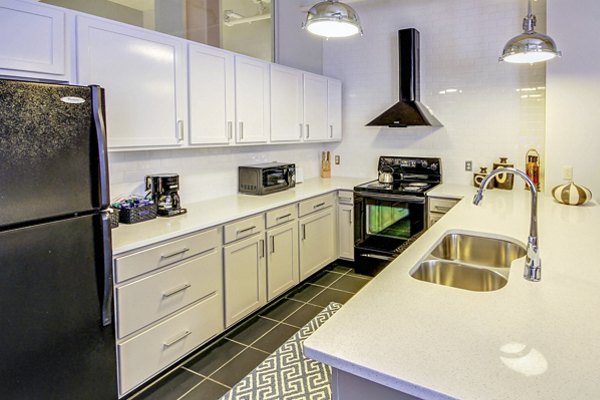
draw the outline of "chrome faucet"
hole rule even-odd
[[[519,176],[525,180],[531,192],[531,208],[530,231],[527,243],[527,253],[525,263],[524,278],[533,282],[537,282],[541,280],[541,261],[538,244],[537,217],[537,202],[538,192],[536,186],[532,181],[523,171],[513,168],[498,168],[489,173],[483,180],[477,193],[474,197],[473,203],[478,206],[483,197],[483,192],[489,181],[496,175],[504,173],[510,173]]]

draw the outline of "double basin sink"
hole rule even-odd
[[[473,291],[481,292],[498,290],[506,285],[512,262],[527,255],[524,247],[508,239],[493,238],[464,233],[450,233],[446,234],[421,263],[411,270],[410,275],[414,278],[426,282]]]

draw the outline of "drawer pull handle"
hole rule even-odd
[[[447,207],[439,206],[435,205],[434,208],[436,210],[447,212],[448,211],[453,207]]]
[[[276,219],[277,221],[291,217],[292,214],[290,213],[280,216],[279,215]]]
[[[189,248],[185,248],[176,252],[165,255],[161,255],[160,258],[163,259],[167,259],[175,257],[175,256],[183,254],[189,251],[190,250]]]
[[[313,206],[313,210],[314,209],[321,207],[325,205],[325,202],[324,202],[317,204]]]
[[[192,285],[187,283],[179,287],[173,289],[162,294],[163,297],[166,298],[170,297],[178,293],[182,292],[191,287],[191,286]]]
[[[170,347],[184,339],[192,333],[192,332],[187,330],[168,341],[163,343],[163,346],[166,347]]]
[[[255,225],[248,228],[242,230],[238,230],[236,231],[236,235],[238,235],[254,230],[256,227],[256,225]]]

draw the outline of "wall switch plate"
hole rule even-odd
[[[571,166],[563,166],[563,172],[562,170],[563,179],[566,180],[572,181],[573,179],[573,167]]]
[[[465,171],[469,172],[472,171],[472,161],[465,161]]]
[[[335,165],[339,165],[340,163],[340,157],[339,155],[335,155],[334,159],[335,161]]]

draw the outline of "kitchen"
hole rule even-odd
[[[333,177],[357,177],[361,182],[374,178],[378,156],[390,153],[399,155],[440,156],[443,160],[443,183],[469,185],[473,174],[464,170],[465,160],[472,160],[474,168],[489,165],[500,156],[507,156],[519,168],[524,168],[524,154],[530,148],[537,148],[542,156],[546,191],[562,182],[563,166],[573,166],[575,180],[597,193],[600,185],[592,163],[598,150],[598,140],[593,134],[594,115],[589,106],[597,97],[596,56],[578,48],[575,38],[593,36],[594,17],[598,12],[598,6],[588,1],[568,8],[562,1],[549,1],[545,4],[540,1],[533,3],[541,28],[544,23],[544,7],[547,7],[548,31],[564,53],[563,58],[549,62],[547,66],[498,63],[497,58],[506,40],[518,33],[525,6],[523,1],[492,1],[476,5],[469,1],[436,2],[405,1],[401,5],[388,1],[351,3],[360,15],[365,33],[362,37],[322,42],[322,51],[309,61],[303,58],[309,52],[296,50],[307,33],[297,29],[303,16],[296,10],[307,2],[295,6],[296,12],[281,17],[280,34],[289,44],[281,44],[280,61],[285,64],[341,80],[343,84],[343,140],[339,143],[286,144],[275,146],[226,147],[109,152],[112,198],[138,190],[146,174],[175,170],[181,175],[181,194],[183,205],[235,194],[237,190],[237,166],[274,160],[294,162],[303,169],[306,181],[319,175],[319,153],[325,149],[340,156],[341,163],[332,167]],[[415,26],[421,33],[421,97],[445,126],[440,129],[422,127],[402,129],[365,128],[365,124],[397,99],[396,30]],[[523,241],[527,233],[525,229],[514,236]]]

